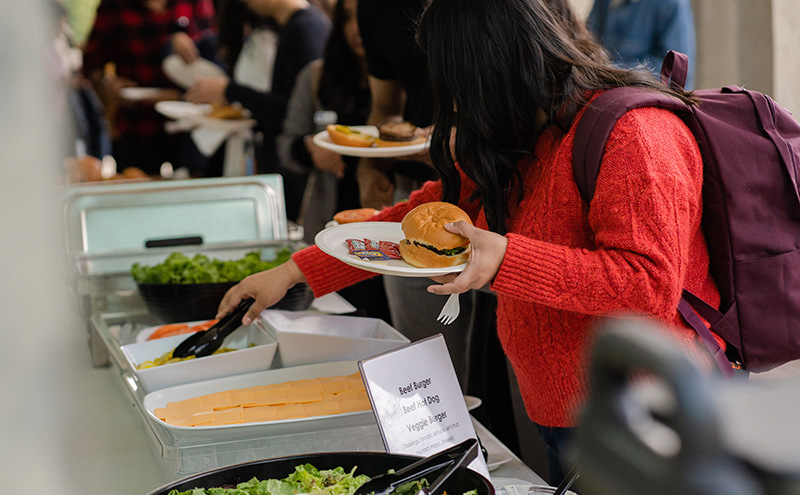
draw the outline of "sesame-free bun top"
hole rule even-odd
[[[424,268],[435,268],[453,266],[464,263],[469,259],[469,240],[465,237],[450,232],[443,228],[445,224],[457,221],[464,221],[472,224],[471,219],[463,210],[452,204],[444,202],[431,202],[422,204],[413,209],[406,214],[401,223],[401,227],[406,237],[399,244],[399,251],[404,260],[413,266]],[[458,248],[466,248],[456,254],[443,254],[436,251],[453,250]]]

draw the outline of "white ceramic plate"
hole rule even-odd
[[[487,447],[488,457],[487,464],[487,468],[492,471],[512,460],[512,455],[507,451],[498,449],[498,450],[492,449],[494,448]]]
[[[156,100],[165,90],[161,88],[132,86],[123,88],[120,91],[120,97],[130,101],[139,101]]]
[[[400,157],[414,154],[424,150],[430,145],[428,141],[421,143],[405,146],[377,147],[354,147],[337,145],[331,141],[327,131],[322,131],[313,136],[313,142],[321,147],[343,155],[361,157]],[[352,128],[376,137],[379,135],[376,126],[351,126]]]
[[[155,109],[164,116],[174,119],[196,119],[204,117],[210,109],[210,105],[203,105],[182,101],[161,101],[155,104]]]
[[[197,78],[208,77],[227,77],[225,73],[220,67],[208,60],[204,59],[198,59],[190,64],[185,63],[178,55],[171,55],[166,57],[162,63],[162,68],[167,77],[182,88],[187,89],[192,86]]]
[[[482,404],[482,400],[480,398],[468,395],[464,395],[465,402],[467,407],[467,410],[470,411],[474,410]]]
[[[250,118],[242,119],[222,119],[209,117],[207,113],[211,110],[211,106],[206,104],[198,104],[182,101],[162,101],[155,104],[155,108],[158,112],[167,117],[173,119],[186,121],[197,126],[216,130],[231,131],[235,131],[256,126],[256,121]]]
[[[398,243],[405,237],[399,222],[358,222],[339,225],[324,229],[315,236],[315,244],[325,253],[338,259],[343,262],[355,267],[379,274],[409,277],[431,277],[460,272],[465,268],[466,263],[456,266],[440,268],[418,268],[410,265],[402,260],[370,261],[361,259],[354,255],[350,254],[345,241],[352,238],[359,239],[367,238],[374,240],[389,241]]]

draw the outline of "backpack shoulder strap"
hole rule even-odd
[[[640,88],[622,87],[607,90],[589,104],[579,122],[573,146],[573,173],[579,190],[586,201],[590,202],[593,197],[596,182],[606,143],[617,120],[630,110],[645,107],[658,107],[680,113],[690,111],[682,101],[665,94]],[[683,90],[688,73],[688,58],[685,54],[670,50],[662,63],[661,74],[662,83],[678,90]]]
[[[586,108],[577,125],[573,146],[573,174],[579,190],[586,201],[591,202],[607,141],[618,119],[630,110],[646,107],[656,107],[678,112],[687,112],[687,106],[681,101],[668,95],[644,89],[631,87],[621,87],[607,90],[592,101]]]
[[[677,90],[684,90],[688,74],[689,59],[687,55],[682,53],[670,50],[663,60],[660,74],[662,83]]]

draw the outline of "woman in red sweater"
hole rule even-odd
[[[664,321],[689,352],[697,352],[695,332],[683,322],[676,309],[683,287],[715,305],[719,302],[717,289],[708,272],[708,254],[701,226],[702,159],[690,130],[671,112],[653,108],[630,111],[616,124],[608,143],[591,205],[582,200],[574,180],[571,165],[575,126],[592,95],[612,86],[637,86],[665,92],[691,102],[691,95],[671,91],[642,70],[624,70],[612,66],[592,42],[579,41],[542,0],[433,0],[421,18],[418,39],[427,52],[436,105],[430,153],[441,180],[427,184],[407,201],[381,211],[373,220],[400,222],[406,212],[420,203],[443,200],[460,205],[472,217],[475,227],[459,222],[450,227],[471,239],[473,254],[463,273],[440,279],[427,290],[437,294],[461,293],[490,283],[497,296],[497,326],[500,339],[516,374],[528,413],[556,457],[550,482],[556,484],[560,475],[557,458],[586,394],[586,353],[592,341],[593,321],[617,313],[640,313]],[[292,262],[246,279],[227,294],[219,309],[226,313],[245,295],[257,298],[246,319],[250,320],[279,299],[291,285],[306,280],[318,296],[373,275],[333,260],[313,246],[294,254]]]

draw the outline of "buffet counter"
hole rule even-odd
[[[301,246],[283,216],[280,177],[266,176],[196,180],[97,188],[66,188],[64,210],[67,238],[67,251],[71,272],[70,287],[78,314],[82,317],[89,345],[82,338],[69,341],[69,366],[56,369],[66,384],[43,395],[57,397],[58,413],[64,420],[48,427],[56,433],[42,433],[32,440],[40,445],[58,445],[53,449],[74,487],[59,487],[62,493],[146,493],[176,479],[225,466],[262,459],[312,453],[344,451],[384,451],[375,417],[371,413],[330,415],[304,422],[259,422],[235,428],[186,428],[168,424],[155,416],[154,395],[170,389],[169,384],[157,381],[151,371],[137,369],[142,360],[134,360],[134,350],[147,346],[145,331],[153,331],[164,321],[192,321],[165,317],[130,276],[133,264],[153,265],[176,249],[188,256],[199,254],[225,260],[236,260],[255,250],[271,261],[279,248],[294,251]],[[352,368],[362,359],[408,343],[407,339],[392,328],[366,334],[359,341],[352,328],[337,337],[349,355],[342,357],[326,339],[300,345],[303,363],[289,357],[291,347],[274,325],[275,334],[249,329],[235,362],[257,364],[263,372],[287,370],[296,366],[344,363]],[[488,463],[492,476],[512,484],[524,483],[545,484],[479,423],[474,427],[489,456]],[[335,293],[313,301],[311,307],[293,312],[344,316],[356,309]],[[170,379],[183,378],[173,385],[213,381],[204,374],[210,370],[178,362]],[[230,360],[220,367],[224,355],[203,358],[216,361],[212,371],[225,371],[217,380],[257,373],[250,369],[229,370]],[[303,377],[309,378],[349,375],[351,371]],[[163,355],[163,348],[144,361]],[[387,343],[388,349],[368,346]]]
[[[64,370],[75,376],[64,406],[70,420],[64,423],[65,444],[75,447],[64,459],[76,479],[88,480],[92,493],[144,493],[187,475],[225,465],[259,459],[263,452],[279,452],[273,458],[284,454],[266,438],[255,438],[249,442],[240,441],[220,451],[219,445],[196,445],[168,444],[143,415],[141,403],[126,383],[126,374],[114,363],[108,367],[92,366],[85,343],[76,340],[74,370]],[[488,452],[492,478],[499,483],[517,484],[522,483],[545,484],[541,477],[532,471],[483,426],[474,420],[477,435]],[[329,446],[342,445],[341,450],[356,450],[377,451],[383,449],[375,423],[348,427],[359,431],[357,442],[347,431],[294,434],[285,439],[288,455],[300,454],[317,436]]]

